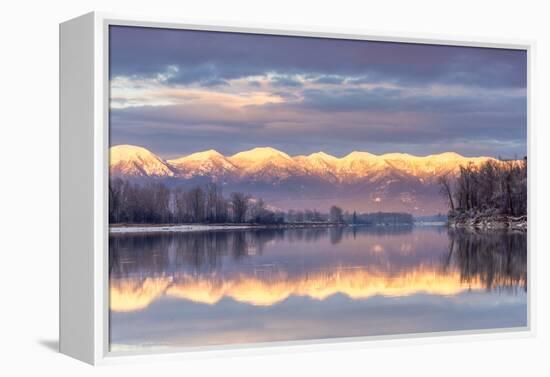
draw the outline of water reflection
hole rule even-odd
[[[329,239],[331,245],[338,245],[344,238],[371,235],[387,237],[412,233],[412,228],[407,226],[390,228],[386,227],[359,227],[355,228],[337,227],[329,228],[263,229],[164,234],[153,233],[147,234],[111,234],[109,241],[111,278],[137,272],[152,274],[174,271],[180,268],[191,268],[196,272],[205,272],[213,270],[219,267],[221,260],[226,257],[231,257],[236,260],[246,257],[262,255],[266,245],[281,242],[288,244],[303,243],[315,243],[322,239]]]
[[[481,234],[451,231],[441,228],[397,228],[340,227],[336,228],[268,229],[163,234],[110,235],[110,284],[111,340],[114,344],[138,343],[190,345],[219,344],[236,342],[280,340],[420,331],[451,330],[465,328],[489,328],[504,325],[526,325],[527,262],[526,235],[522,233],[499,233]],[[200,310],[203,316],[192,320],[203,323],[209,329],[196,333],[193,338],[175,337],[158,329],[167,327],[165,305],[179,305],[171,314],[169,323],[188,323],[192,310]],[[404,296],[416,300],[393,313],[394,319],[378,318],[376,328],[372,327],[374,309],[361,309],[362,314],[345,325],[338,321],[359,312],[358,305],[372,305],[380,300],[376,310]],[[330,335],[322,325],[304,333],[294,331],[303,319],[303,311],[314,303],[323,304],[320,314],[331,326]],[[454,300],[455,312],[444,314],[440,307],[441,322],[424,314],[416,322],[410,318],[412,309],[434,314],[433,299],[440,300]],[[232,315],[246,309],[246,321],[229,332],[213,329]],[[484,304],[503,310],[498,321],[480,314],[479,295],[484,295]],[[291,333],[282,334],[266,331],[264,327],[283,323]],[[158,330],[140,335],[141,331],[130,327],[131,323],[150,326]],[[290,311],[286,308],[298,299],[307,300]],[[409,321],[408,326],[394,324],[394,320]],[[272,317],[267,324],[264,317],[266,309]],[[513,310],[505,307],[511,302],[515,305]],[[422,297],[425,304],[416,303]],[[501,300],[507,296],[513,301]]]
[[[443,265],[445,271],[451,268],[456,268],[460,272],[461,282],[480,281],[487,290],[498,289],[521,289],[527,292],[527,249],[526,234],[522,232],[475,233],[462,230],[454,230],[449,232],[450,245],[448,254],[444,260]]]

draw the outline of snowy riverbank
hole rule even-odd
[[[164,225],[117,225],[109,227],[109,232],[112,234],[131,233],[145,233],[168,232],[198,232],[224,230],[255,229],[273,229],[286,228],[325,227],[347,226],[347,224],[323,223],[305,223],[301,224],[286,224],[274,225],[252,224],[186,224]]]
[[[505,215],[459,215],[449,219],[449,228],[463,228],[481,230],[496,230],[500,229],[519,230],[527,231],[527,216],[514,217]]]
[[[247,229],[253,227],[250,225],[221,225],[199,224],[183,224],[181,225],[167,225],[163,226],[155,225],[131,226],[120,226],[110,227],[108,231],[112,234],[125,233],[140,233],[163,232],[191,232],[206,231],[217,230],[240,229]]]

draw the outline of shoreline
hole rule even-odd
[[[527,216],[523,216],[515,217],[507,215],[478,215],[470,216],[463,214],[455,217],[449,218],[448,225],[450,229],[460,229],[483,230],[489,231],[494,230],[510,230],[527,231]]]
[[[226,224],[115,224],[109,226],[109,234],[144,233],[171,232],[178,232],[182,233],[211,231],[228,230],[263,229],[282,229],[305,228],[318,228],[341,227],[354,226],[350,224],[338,223],[308,223],[286,224],[231,224]],[[354,225],[357,226],[364,226],[362,225]]]

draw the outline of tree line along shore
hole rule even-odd
[[[293,210],[283,211],[271,208],[260,198],[256,199],[242,192],[232,192],[226,197],[219,186],[213,183],[187,188],[182,187],[170,188],[159,182],[140,184],[118,178],[110,180],[109,191],[109,223],[114,227],[139,225],[158,226],[185,224],[201,224],[222,225],[233,227],[240,225],[283,226],[371,225],[412,225],[413,219],[412,214],[388,212],[362,213],[345,211],[334,205],[326,212],[315,210]]]
[[[440,192],[449,205],[448,221],[451,228],[497,229],[508,229],[523,230],[527,229],[527,157],[521,160],[499,161],[488,161],[478,167],[471,164],[460,167],[460,171],[455,180],[447,175],[439,177]]]

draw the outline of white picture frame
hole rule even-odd
[[[410,344],[535,336],[534,300],[536,287],[534,263],[536,251],[532,248],[533,226],[528,227],[528,325],[524,328],[471,331],[455,331],[406,335],[343,338],[319,340],[266,343],[247,345],[173,349],[168,352],[154,352],[141,354],[120,352],[112,353],[108,351],[109,329],[108,294],[108,134],[109,93],[108,74],[108,29],[110,25],[145,26],[184,29],[335,38],[496,48],[520,49],[527,51],[528,90],[528,155],[530,170],[534,171],[534,128],[532,123],[533,105],[533,55],[536,47],[533,41],[458,38],[438,35],[390,34],[355,30],[269,25],[255,25],[224,22],[198,23],[169,18],[152,18],[93,12],[60,24],[60,352],[91,364],[109,364],[121,362],[206,357],[225,355],[275,352],[293,352],[298,349],[316,350]],[[528,187],[528,206],[530,218],[534,220],[535,178],[530,173]]]

